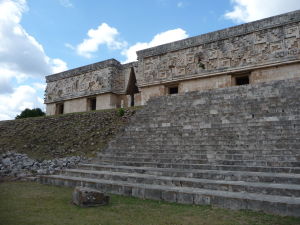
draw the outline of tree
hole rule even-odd
[[[29,109],[27,108],[21,112],[21,114],[16,116],[15,119],[25,118],[32,117],[36,117],[43,116],[46,114],[39,108]]]

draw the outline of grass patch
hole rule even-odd
[[[2,182],[0,186],[0,225],[15,225],[19,224],[26,225],[62,225],[112,225],[116,224],[127,225],[199,225],[239,225],[300,225],[300,219],[291,217],[284,217],[249,211],[233,211],[225,209],[214,208],[207,206],[199,206],[185,205],[148,200],[144,200],[121,196],[111,195],[111,203],[107,206],[88,208],[80,208],[71,204],[71,198],[72,188],[50,186],[35,183],[25,182]]]

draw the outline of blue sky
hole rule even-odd
[[[135,60],[135,51],[142,49],[209,32],[294,10],[300,9],[300,0],[212,0],[208,1],[192,0],[111,0],[107,1],[93,0],[0,0],[0,120],[12,119],[25,108],[39,107],[45,109],[43,102],[45,83],[44,76],[54,73],[100,61],[113,57],[123,63]]]

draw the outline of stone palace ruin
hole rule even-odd
[[[300,77],[300,10],[289,13],[205,34],[143,50],[137,52],[139,61],[121,65],[115,58],[52,75],[46,77],[47,86],[45,96],[46,109],[47,115],[89,111],[94,110],[143,105],[152,97],[203,90],[227,87],[237,85],[252,84],[269,81]]]
[[[91,187],[108,193],[187,204],[198,204],[237,209],[256,210],[276,214],[300,217],[300,47],[300,10],[171,43],[137,52],[138,62],[123,65],[113,59],[53,75],[47,77],[47,88],[46,99],[48,115],[73,112],[138,105],[145,105],[136,112],[129,122],[93,160],[79,164],[77,168],[64,170],[58,174],[40,176],[40,182],[57,185]],[[90,127],[94,132],[98,128]]]

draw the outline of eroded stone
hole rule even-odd
[[[95,206],[106,205],[109,203],[110,197],[98,190],[84,187],[75,187],[75,188],[72,195],[72,202],[76,205],[80,206],[81,207],[88,207]]]

